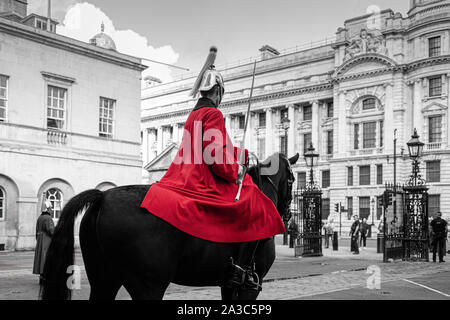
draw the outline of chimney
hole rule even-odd
[[[47,22],[47,31],[50,32],[51,32],[51,0],[48,0],[48,5]]]
[[[280,55],[280,53],[274,48],[268,45],[264,45],[259,51],[261,52],[261,58],[262,60],[266,60]]]

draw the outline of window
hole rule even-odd
[[[62,193],[59,189],[53,188],[46,191],[45,195],[45,199],[49,200],[51,204],[53,217],[55,219],[59,219],[62,210],[63,204],[63,198]]]
[[[363,148],[366,149],[371,148],[375,148],[376,146],[376,122],[369,122],[363,124]]]
[[[442,141],[442,116],[434,116],[428,118],[429,126],[429,143],[438,143]]]
[[[370,197],[360,197],[359,200],[359,217],[362,219],[366,218],[367,220],[370,215]]]
[[[347,176],[348,176],[347,182],[348,186],[353,186],[354,177],[353,172],[353,167],[347,167],[347,172],[348,172]]]
[[[426,162],[426,179],[428,183],[440,182],[440,172],[441,162],[439,161],[430,161]]]
[[[264,128],[266,127],[266,113],[259,113],[258,117],[259,127]]]
[[[245,127],[245,115],[242,115],[238,117],[239,127],[239,129],[243,130]]]
[[[113,131],[114,113],[115,105],[116,101],[114,100],[101,97],[100,99],[99,120],[99,137],[113,138]]]
[[[348,220],[352,220],[351,219],[353,215],[353,197],[347,197],[347,204],[348,212],[347,216]]]
[[[334,116],[334,104],[333,102],[329,102],[328,104],[327,102],[327,117],[329,118],[333,118]]]
[[[380,121],[379,129],[380,141],[380,148],[384,146],[384,121],[382,121],[384,120]]]
[[[0,220],[4,220],[5,219],[6,201],[6,195],[3,189],[0,186]]]
[[[57,129],[61,130],[64,128],[65,120],[66,96],[67,90],[62,88],[52,86],[48,86],[47,112],[47,127],[53,129]]]
[[[284,119],[284,118],[288,118],[288,109],[283,109],[281,110],[280,111],[280,121]]]
[[[333,154],[333,130],[329,130],[328,132],[327,130],[327,154],[329,155]]]
[[[373,98],[369,98],[364,100],[363,99],[362,108],[364,110],[371,110],[375,109],[376,104],[376,100]]]
[[[370,185],[370,166],[361,166],[359,167],[360,173],[360,178],[359,176],[360,184],[361,185]]]
[[[442,92],[442,77],[440,76],[438,77],[434,77],[429,79],[429,96],[433,97],[434,96],[441,96]]]
[[[322,200],[322,220],[327,220],[330,214],[330,200],[331,199],[325,198],[323,199]]]
[[[441,37],[439,36],[435,37],[433,37],[428,39],[429,47],[429,57],[433,57],[440,56],[441,54]]]
[[[311,121],[312,119],[312,107],[310,106],[304,106],[303,109],[303,121]]]
[[[306,172],[298,172],[297,177],[297,188],[305,188],[306,186]]]
[[[329,188],[330,186],[330,170],[326,170],[322,171],[322,188]]]
[[[355,124],[354,127],[354,149],[357,150],[359,149],[359,124]]]
[[[378,164],[377,167],[377,183],[378,185],[382,185],[383,183],[383,166],[382,164]]]
[[[8,77],[1,75],[0,76],[0,122],[2,121],[6,121],[7,112],[8,86]]]
[[[260,160],[264,159],[265,155],[265,143],[266,141],[264,137],[261,137],[257,139],[257,155]]]
[[[429,195],[428,198],[429,216],[434,218],[438,211],[439,213],[440,211],[440,195]]]
[[[308,133],[303,135],[304,139],[304,147],[303,150],[305,155],[307,151],[310,146],[310,145],[312,141],[312,137],[311,133]]]

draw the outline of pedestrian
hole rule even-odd
[[[369,230],[369,226],[367,223],[367,219],[365,218],[364,217],[360,225],[361,227],[361,231],[360,246],[361,246],[364,251],[366,247],[366,243],[367,235]]]
[[[324,227],[325,241],[325,248],[329,248],[330,242],[330,240],[333,234],[334,230],[334,218],[333,220],[332,218],[328,220]]]
[[[350,235],[351,239],[351,250],[355,255],[358,254],[359,254],[359,249],[358,245],[360,229],[360,223],[359,219],[357,215],[354,216],[354,221],[351,227]]]
[[[39,275],[39,282],[41,285],[44,280],[43,276],[43,272],[47,251],[49,247],[54,230],[54,225],[52,217],[52,206],[50,200],[45,200],[44,204],[44,208],[36,223],[36,240],[37,240],[34,258],[33,273]]]
[[[288,224],[288,228],[290,236],[290,248],[292,248],[296,245],[296,241],[300,232],[299,229],[299,227],[295,220],[295,217],[292,217],[289,222]]]
[[[443,258],[444,254],[444,249],[446,238],[447,238],[448,228],[447,222],[442,218],[442,213],[438,212],[435,219],[430,223],[431,229],[432,229],[431,234],[433,250],[433,262],[436,262],[436,257],[437,251],[439,256],[439,263],[445,262]]]

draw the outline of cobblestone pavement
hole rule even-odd
[[[344,298],[354,299],[367,294],[367,281],[372,275],[367,272],[368,268],[380,271],[380,280],[383,288],[389,284],[396,284],[399,288],[414,285],[406,282],[402,279],[421,279],[421,277],[445,275],[440,282],[442,291],[450,294],[450,264],[416,263],[408,262],[382,263],[382,255],[376,253],[376,249],[369,245],[367,249],[361,251],[360,255],[351,255],[347,247],[340,247],[339,252],[324,248],[324,256],[316,258],[295,258],[293,250],[283,246],[277,246],[277,259],[266,278],[259,300],[306,299],[340,299]],[[37,299],[39,288],[37,282],[37,276],[31,274],[31,268],[33,257],[33,252],[0,253],[0,300],[21,299]],[[164,298],[166,300],[209,300],[220,299],[220,288],[201,288],[170,285]],[[89,285],[83,266],[82,275],[81,290],[74,291],[73,299],[78,300],[89,299]],[[123,287],[119,292],[117,299],[131,299]],[[76,263],[82,266],[82,259],[78,251],[76,258]],[[428,290],[416,286],[416,290],[423,292]],[[403,290],[394,291],[401,295]],[[401,298],[392,294],[391,298]],[[421,297],[420,293],[417,298]]]

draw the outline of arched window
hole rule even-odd
[[[376,105],[376,100],[373,98],[366,98],[368,99],[363,100],[362,104],[363,110],[371,110],[375,109]]]
[[[0,220],[4,220],[5,219],[6,203],[6,194],[2,187],[0,187]]]
[[[47,190],[45,194],[45,198],[51,202],[52,210],[52,214],[54,219],[59,219],[62,210],[63,204],[63,197],[62,193],[59,189],[53,188],[48,190]]]

